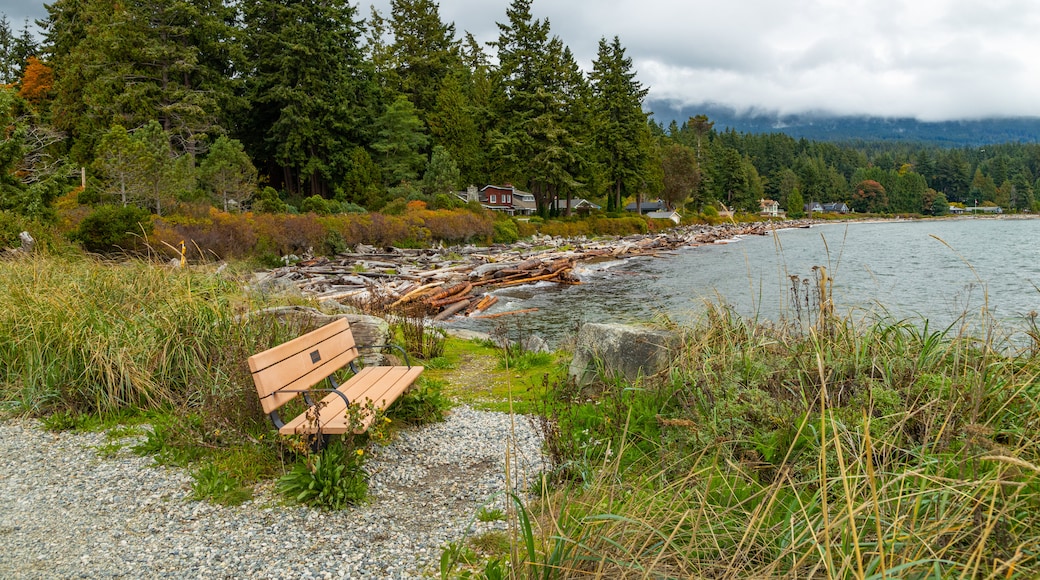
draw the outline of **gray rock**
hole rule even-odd
[[[546,353],[551,351],[546,341],[539,336],[535,335],[530,335],[521,339],[520,344],[524,352],[539,353]]]
[[[568,375],[582,387],[597,380],[608,380],[620,376],[631,382],[641,377],[653,375],[668,368],[673,361],[679,342],[677,335],[670,332],[620,324],[586,323],[580,330],[576,339],[575,352]]]
[[[35,245],[35,241],[33,237],[26,231],[22,231],[19,236],[21,243],[21,251],[25,253],[31,253],[33,250]]]

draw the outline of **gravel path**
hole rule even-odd
[[[110,442],[104,433],[49,433],[28,419],[0,422],[0,578],[406,578],[435,576],[443,545],[461,538],[469,525],[479,531],[504,527],[504,522],[480,523],[473,520],[481,504],[505,488],[505,455],[508,446],[516,464],[510,473],[531,477],[541,469],[540,437],[525,418],[485,412],[456,407],[447,422],[403,431],[388,446],[371,448],[370,502],[361,507],[333,513],[287,505],[267,486],[257,492],[253,501],[234,508],[189,501],[192,477],[183,469],[152,466],[152,459],[137,457],[125,449],[107,458],[97,452]]]

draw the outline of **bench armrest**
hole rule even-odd
[[[407,367],[411,368],[410,360],[408,356],[406,351],[401,346],[394,344],[383,344],[379,345],[357,345],[358,350],[365,349],[374,349],[391,348],[399,350],[403,356]]]

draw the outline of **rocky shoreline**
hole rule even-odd
[[[484,314],[498,300],[489,292],[502,287],[541,282],[564,284],[581,284],[572,273],[577,264],[601,260],[660,255],[681,248],[717,243],[740,236],[767,235],[779,229],[806,227],[819,222],[815,220],[791,220],[782,222],[764,222],[685,226],[659,233],[611,238],[563,238],[544,236],[506,246],[479,247],[468,246],[414,250],[394,248],[383,249],[361,245],[353,252],[341,254],[333,258],[304,259],[296,263],[257,274],[252,285],[261,290],[296,291],[320,301],[350,302],[354,304],[376,304],[382,308],[415,307],[416,311],[435,320],[449,320],[455,316],[497,317],[522,311]]]

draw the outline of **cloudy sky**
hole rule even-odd
[[[813,110],[833,113],[915,117],[922,120],[968,119],[995,116],[1040,116],[1040,1],[1025,0],[534,0],[532,10],[536,18],[549,18],[553,33],[563,39],[587,69],[594,58],[599,37],[619,36],[652,99],[691,105],[710,102],[747,110],[795,113]],[[484,42],[497,37],[496,21],[505,23],[509,0],[440,0],[441,19],[455,23],[458,32],[468,31]],[[24,18],[43,17],[43,0],[0,0],[0,9],[18,30]],[[391,0],[361,0],[360,15],[367,17],[372,4],[386,15]]]

